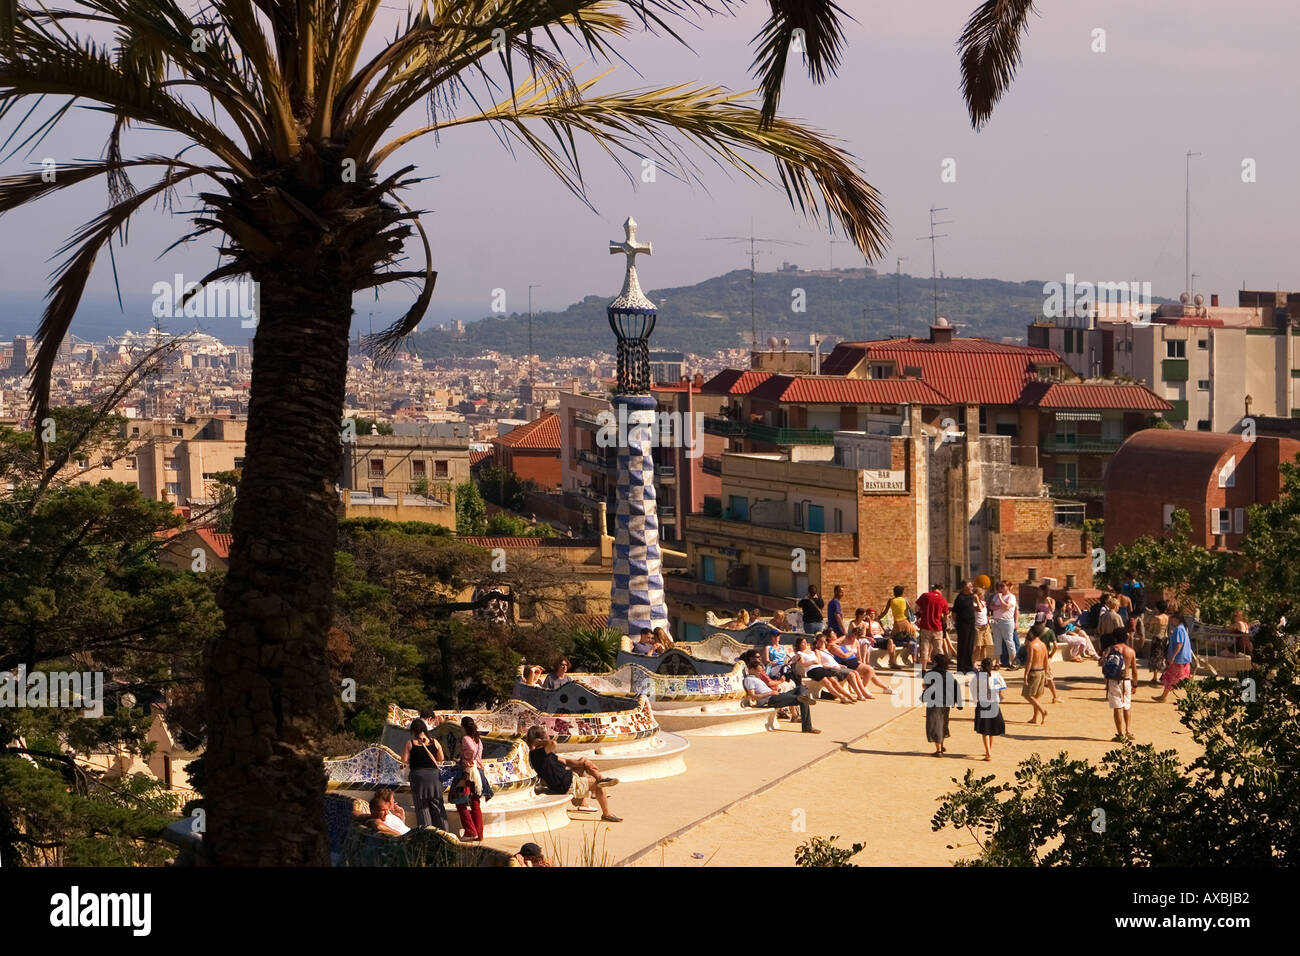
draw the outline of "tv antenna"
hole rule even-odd
[[[1185,193],[1185,270],[1186,278],[1184,291],[1191,297],[1192,276],[1190,262],[1190,161],[1192,157],[1202,155],[1202,153],[1189,150],[1186,154]]]
[[[901,337],[903,333],[903,326],[901,314],[901,261],[908,261],[908,257],[901,257],[896,257],[896,319],[898,327],[898,335]]]
[[[753,222],[751,218],[751,228],[749,236],[738,236],[706,237],[705,241],[722,241],[730,243],[749,243],[750,267],[751,314],[751,348],[757,351],[758,345],[755,302],[755,276],[758,244],[783,245],[802,245],[803,243],[764,237],[756,237],[753,233]]]
[[[938,315],[937,274],[936,259],[936,240],[940,238],[946,238],[948,234],[935,234],[936,226],[951,224],[951,220],[941,221],[936,221],[935,214],[943,211],[947,211],[948,207],[935,207],[931,206],[929,211],[930,223],[930,233],[926,236],[918,237],[918,241],[929,239],[931,245],[932,263],[932,282],[934,305],[934,319],[937,323]]]
[[[538,284],[528,284],[528,362],[531,366],[533,351],[533,332],[532,325],[533,319],[532,296],[532,290],[542,286]]]

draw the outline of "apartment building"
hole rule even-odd
[[[844,584],[850,603],[877,606],[900,584],[912,596],[938,582],[951,593],[958,580],[982,572],[997,576],[1028,574],[1028,569],[1090,585],[1089,547],[1081,529],[1057,523],[1056,503],[1046,495],[1038,468],[1012,463],[1011,437],[938,430],[924,425],[921,405],[909,405],[899,435],[836,431],[831,445],[792,446],[790,452],[722,453],[720,506],[685,520],[689,574],[667,575],[665,581],[676,633],[689,640],[700,632],[706,612],[756,606],[769,611],[791,607],[812,583],[828,594],[833,585]]]
[[[1163,417],[1178,429],[1218,432],[1228,431],[1245,416],[1300,416],[1300,347],[1296,343],[1295,329],[1300,320],[1300,293],[1240,291],[1237,307],[1221,307],[1215,295],[1208,306],[1199,301],[1157,307],[1148,320],[1133,322],[1087,316],[1032,324],[1027,337],[1031,345],[1059,348],[1063,359],[1080,375],[1120,376],[1144,384],[1172,406]]]
[[[1010,438],[1011,464],[1039,467],[1053,494],[1079,501],[1085,516],[1101,516],[1101,481],[1106,460],[1126,437],[1172,407],[1145,387],[1132,383],[1070,381],[1072,373],[1053,350],[954,337],[953,329],[940,321],[927,337],[841,343],[823,360],[819,376],[730,370],[705,383],[704,391],[724,398],[721,415],[705,420],[707,430],[724,438],[733,452],[769,452],[796,449],[804,457],[818,457],[813,448],[830,449],[839,430],[894,436],[904,433],[909,408],[920,407],[923,424],[949,434],[968,431]]]
[[[458,435],[447,435],[430,428],[431,433],[412,435],[357,435],[356,440],[345,444],[342,462],[340,488],[355,493],[350,496],[358,504],[364,495],[374,499],[394,498],[399,492],[411,498],[426,493],[447,502],[451,487],[470,479],[469,438]]]

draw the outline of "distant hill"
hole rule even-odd
[[[791,338],[792,347],[808,344],[807,333],[815,332],[845,340],[926,334],[935,312],[930,278],[902,276],[860,268],[855,270],[758,272],[754,278],[754,313],[761,342],[772,336]],[[699,353],[748,345],[751,332],[750,273],[743,268],[692,286],[646,290],[660,310],[650,347]],[[939,280],[939,312],[957,326],[959,335],[1024,340],[1026,326],[1042,313],[1044,283],[946,277]],[[533,348],[543,359],[613,350],[615,340],[604,311],[616,292],[590,296],[560,312],[535,312],[533,319]],[[410,348],[427,358],[470,355],[489,349],[520,356],[528,350],[528,315],[487,317],[467,324],[462,338],[438,329],[411,335]],[[806,311],[793,311],[801,296]],[[900,296],[902,321],[897,319]]]

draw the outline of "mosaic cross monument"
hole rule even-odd
[[[611,594],[610,628],[636,638],[642,628],[662,627],[668,632],[656,499],[655,468],[652,453],[657,404],[650,392],[648,341],[656,323],[657,307],[641,291],[635,265],[637,254],[652,255],[651,243],[636,241],[636,222],[629,217],[624,224],[626,239],[622,242],[610,241],[610,254],[626,255],[626,275],[621,293],[607,308],[608,321],[618,340],[618,388],[612,403],[619,423],[616,525]]]

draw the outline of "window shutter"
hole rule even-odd
[[[1164,504],[1162,511],[1162,527],[1167,529],[1172,526],[1173,513],[1175,509],[1174,505],[1170,504]]]
[[[1243,534],[1245,522],[1245,508],[1235,508],[1233,512],[1233,525],[1235,534]]]
[[[1221,520],[1219,508],[1211,508],[1210,533],[1213,535],[1221,533]]]

